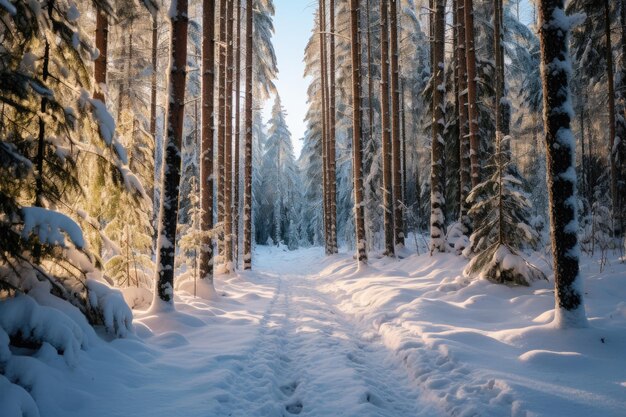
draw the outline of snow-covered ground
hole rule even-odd
[[[460,274],[466,262],[454,255],[413,255],[401,260],[377,259],[358,272],[350,253],[326,258],[320,248],[286,251],[276,248],[259,247],[254,271],[216,280],[218,296],[208,301],[186,295],[177,296],[177,312],[166,314],[135,313],[136,336],[104,342],[97,339],[81,349],[69,364],[48,345],[41,348],[27,364],[29,381],[23,381],[37,401],[42,416],[243,416],[474,416],[624,416],[626,398],[626,266],[613,259],[602,274],[592,260],[583,257],[589,329],[557,330],[550,325],[553,303],[552,283],[540,282],[529,288],[513,288],[464,279]],[[10,416],[17,395],[6,380],[0,379],[0,416]]]

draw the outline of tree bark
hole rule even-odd
[[[178,216],[179,189],[181,166],[181,154],[185,98],[185,89],[187,66],[188,1],[184,0],[177,0],[176,13],[170,17],[171,23],[170,67],[167,109],[167,135],[164,155],[162,189],[158,227],[157,255],[156,264],[157,274],[154,295],[153,308],[159,304],[163,307],[168,306],[173,307],[173,289],[177,218]]]
[[[364,218],[363,197],[363,181],[361,123],[361,96],[360,65],[359,50],[360,46],[359,35],[359,0],[350,0],[351,16],[350,15],[351,33],[351,53],[352,75],[353,117],[353,139],[352,143],[353,159],[354,191],[354,200],[355,210],[354,215],[355,223],[357,254],[357,260],[359,265],[367,263],[367,259]]]
[[[620,212],[619,202],[620,198],[618,194],[618,174],[617,163],[618,157],[617,153],[616,130],[615,103],[614,73],[613,62],[612,41],[611,43],[610,7],[609,0],[604,0],[604,8],[606,47],[607,76],[608,92],[609,135],[609,153],[611,194],[613,217],[616,218]]]
[[[463,0],[457,0],[457,23],[456,34],[457,34],[459,86],[458,91],[459,113],[458,118],[459,122],[460,160],[460,221],[463,225],[465,233],[469,236],[471,229],[471,222],[468,213],[470,207],[466,200],[472,188],[472,184],[470,170],[470,146],[468,133],[468,124],[467,65],[465,31],[465,17],[464,13],[465,7]]]
[[[235,48],[236,52],[235,61],[235,133],[234,156],[234,182],[233,227],[234,257],[235,267],[238,267],[239,255],[239,249],[240,199],[240,156],[241,134],[240,100],[241,88],[241,22],[241,7],[240,0],[236,0],[236,5],[237,9],[236,14],[237,31],[235,40],[236,44]]]
[[[246,0],[246,85],[245,108],[245,158],[244,167],[245,171],[244,176],[244,213],[243,217],[244,225],[244,241],[243,254],[244,270],[250,270],[252,266],[252,117],[253,95],[252,87],[253,81],[253,56],[252,52],[253,44],[253,23],[252,0]]]
[[[103,90],[106,86],[107,78],[108,46],[108,17],[107,13],[96,6],[96,20],[95,41],[96,47],[99,51],[99,54],[94,63],[94,73],[95,89],[93,95],[93,97],[105,103],[105,99]]]
[[[502,23],[501,18],[502,0],[494,0],[494,40],[495,62],[495,89],[494,106],[495,114],[496,136],[496,144],[497,152],[500,156],[501,148],[501,143],[504,133],[505,125],[504,127],[503,107],[502,103],[504,96],[504,66],[503,57],[502,34]],[[501,163],[498,163],[500,169]]]
[[[217,145],[218,149],[217,178],[217,212],[218,210],[217,222],[224,227],[224,214],[225,210],[224,201],[225,197],[224,192],[225,143],[226,131],[226,73],[227,59],[226,55],[227,29],[227,0],[220,0],[219,15],[219,24],[220,28],[219,41],[219,58],[218,111],[218,126]],[[220,237],[218,244],[218,250],[220,255],[220,259],[223,263],[224,257],[224,238]],[[224,228],[222,235],[226,233]]]
[[[626,0],[621,0],[620,14],[621,32],[621,70],[620,85],[618,89],[618,93],[620,105],[620,111],[621,117],[618,118],[617,130],[616,134],[619,138],[619,145],[617,150],[617,154],[619,163],[619,172],[621,181],[618,186],[618,195],[620,196],[619,205],[620,209],[619,213],[620,231],[623,236],[626,231],[626,210],[624,210],[626,203],[626,107]]]
[[[391,74],[391,118],[392,122],[391,139],[393,162],[392,191],[394,215],[393,222],[394,226],[395,244],[404,247],[405,241],[403,219],[402,180],[401,150],[400,135],[400,97],[399,74],[398,21],[398,0],[389,0],[390,10],[389,9],[390,24],[390,44]]]
[[[328,153],[330,196],[329,194],[330,208],[330,250],[332,254],[338,253],[337,234],[336,173],[336,71],[336,61],[335,56],[336,50],[335,43],[335,0],[329,0],[329,18],[330,22],[329,47],[329,113],[328,117],[329,121]]]
[[[570,128],[571,117],[567,104],[570,98],[569,79],[571,71],[568,53],[568,30],[556,16],[564,16],[564,0],[539,0],[539,17],[542,85],[543,93],[543,110],[547,164],[547,180],[548,184],[555,287],[555,324],[560,327],[577,327],[586,325],[585,312],[579,272],[579,249],[577,237],[577,217],[576,196],[576,173],[573,166],[575,159],[575,143]]]
[[[234,62],[234,1],[229,1],[227,21],[227,61],[225,91],[226,95],[225,100],[226,105],[225,120],[224,167],[224,186],[223,190],[224,196],[224,257],[225,273],[230,273],[233,269],[233,251],[232,228],[233,224],[232,220],[233,216],[232,198],[233,176],[232,151],[233,145],[233,76],[234,70],[233,66]]]
[[[466,51],[467,83],[468,97],[467,95],[470,151],[470,167],[472,187],[477,186],[480,182],[481,178],[480,173],[480,142],[478,128],[477,91],[476,74],[476,60],[474,30],[474,19],[473,0],[464,0],[465,33]]]
[[[202,109],[201,148],[200,184],[201,192],[201,204],[202,214],[200,220],[200,228],[204,233],[213,229],[213,195],[214,181],[213,168],[214,148],[213,144],[214,134],[214,113],[215,63],[215,0],[203,0],[203,28],[202,51]],[[213,238],[209,236],[204,236],[202,242],[199,270],[200,279],[205,279],[209,282],[213,283]]]
[[[372,35],[372,29],[370,23],[370,0],[367,0],[366,5],[366,12],[367,32],[366,36],[367,48],[367,58],[368,80],[368,112],[369,130],[368,132],[370,140],[373,138],[374,132],[374,109],[373,105],[374,97],[374,91],[372,71],[373,62],[372,61],[372,45],[371,41]]]
[[[432,142],[431,149],[432,153],[431,164],[431,215],[430,222],[431,230],[430,253],[445,251],[444,225],[444,214],[443,210],[444,198],[444,180],[443,176],[444,140],[443,136],[444,126],[444,92],[445,87],[444,68],[445,0],[435,0],[434,23],[433,56],[434,69],[432,89],[433,93],[432,118]]]
[[[331,245],[330,241],[331,231],[331,215],[329,167],[328,144],[328,133],[329,129],[328,118],[327,76],[326,49],[326,38],[325,33],[326,29],[325,8],[325,0],[319,0],[319,34],[320,56],[321,109],[322,113],[321,121],[322,125],[322,138],[323,184],[325,240],[325,251],[327,255],[331,254]]]
[[[151,91],[150,114],[150,133],[156,142],[156,120],[157,98],[157,75],[158,53],[157,55],[158,47],[158,26],[157,13],[152,14],[152,33],[151,56],[152,75],[151,76]]]
[[[391,257],[395,256],[394,233],[394,209],[392,177],[392,154],[390,117],[389,66],[389,33],[388,0],[380,0],[380,6],[381,50],[381,80],[380,84],[381,104],[381,132],[383,180],[383,210],[385,245],[385,254]]]

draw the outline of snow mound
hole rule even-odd
[[[12,383],[0,373],[0,414],[4,417],[38,417],[40,416],[38,408],[35,402],[25,389]]]
[[[48,343],[55,348],[57,352],[63,356],[69,365],[75,365],[77,361],[79,352],[83,343],[83,332],[76,323],[63,313],[53,308],[39,305],[32,297],[25,295],[19,295],[13,298],[4,299],[0,303],[0,328],[13,339],[17,339],[22,344],[39,346],[43,343]]]
[[[529,363],[541,367],[552,367],[556,369],[562,368],[564,366],[569,366],[577,364],[573,359],[584,357],[579,352],[562,352],[538,349],[526,352],[519,356],[520,361]]]
[[[145,310],[149,308],[153,298],[153,293],[149,289],[141,287],[124,287],[126,288],[119,288],[123,295],[125,301],[129,307],[133,310]]]

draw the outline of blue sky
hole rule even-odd
[[[314,23],[314,17],[317,1],[313,0],[274,0],[276,11],[274,19],[275,33],[273,41],[277,57],[279,73],[276,83],[283,105],[287,113],[287,122],[292,135],[296,157],[300,154],[305,127],[304,118],[307,110],[306,93],[309,81],[303,78],[304,66],[303,60],[304,51]],[[265,120],[268,119],[273,102],[273,98],[265,104]]]

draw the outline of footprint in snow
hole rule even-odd
[[[298,385],[298,383],[294,381],[288,384],[281,386],[280,389],[283,394],[287,396],[292,396],[295,391]]]
[[[303,408],[303,404],[299,401],[298,402],[292,403],[285,406],[285,408],[288,413],[296,415],[301,413]]]

